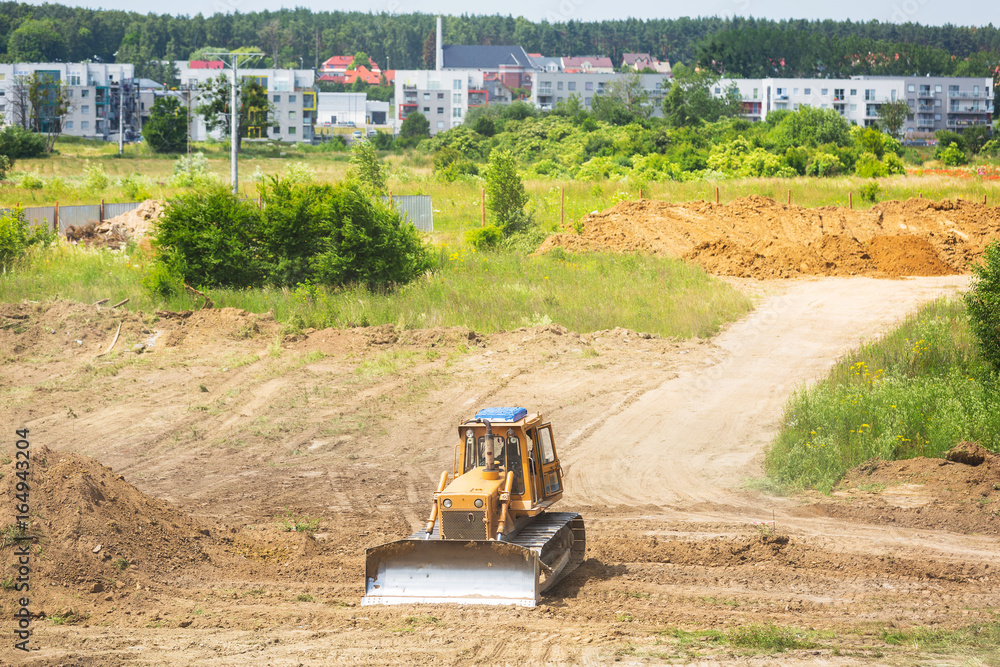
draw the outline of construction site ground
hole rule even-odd
[[[997,664],[1000,655],[960,641],[933,648],[893,639],[906,628],[956,629],[996,623],[1000,600],[1000,464],[986,452],[976,457],[869,464],[852,472],[833,494],[771,495],[749,481],[762,478],[762,458],[791,392],[822,375],[842,354],[885,331],[924,302],[965,288],[968,275],[949,271],[921,278],[813,277],[773,280],[730,279],[759,300],[755,311],[711,340],[674,341],[620,329],[582,335],[554,325],[486,335],[464,329],[400,330],[387,326],[290,334],[269,316],[224,309],[179,313],[135,313],[57,300],[0,305],[1,423],[6,425],[0,525],[14,521],[14,427],[31,429],[33,531],[40,537],[31,574],[32,652],[14,652],[12,627],[1,629],[0,664],[58,665],[599,664]],[[566,494],[557,509],[584,514],[589,538],[585,562],[534,609],[440,605],[362,607],[364,548],[409,535],[425,519],[439,474],[452,465],[456,423],[488,405],[524,405],[552,420],[565,471]],[[721,641],[714,635],[754,624],[800,628],[801,644],[778,653]],[[2,589],[3,617],[9,619],[17,594]],[[0,552],[5,574],[15,558],[9,545]]]

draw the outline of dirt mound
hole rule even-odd
[[[979,258],[988,242],[1000,235],[1000,208],[958,200],[886,202],[864,211],[834,207],[805,208],[780,204],[766,197],[752,196],[721,205],[702,202],[675,203],[647,200],[620,203],[602,212],[584,216],[582,234],[563,233],[550,236],[538,250],[540,254],[558,247],[568,251],[642,252],[688,259],[717,274],[757,278],[784,278],[802,275],[840,276],[863,275],[887,277],[946,275],[965,272],[969,262]]]
[[[37,571],[44,580],[56,583],[109,585],[108,581],[141,579],[206,559],[201,543],[211,532],[165,502],[146,496],[110,469],[85,456],[49,450],[46,446],[34,446],[31,452],[30,503],[32,518],[29,534],[38,536]],[[7,526],[15,522],[12,503],[6,503],[0,518],[0,525]],[[5,497],[13,498],[18,480],[13,474],[4,477]],[[11,562],[10,554],[6,552],[4,562]]]
[[[66,229],[67,239],[71,241],[114,248],[121,248],[129,241],[138,241],[151,233],[153,225],[162,217],[163,202],[155,200],[145,200],[137,208],[99,223],[93,221],[81,227],[71,226]]]
[[[976,443],[962,442],[947,452],[944,459],[920,457],[896,461],[871,460],[849,471],[834,494],[835,503],[819,503],[811,508],[831,517],[902,526],[946,530],[969,534],[1000,535],[1000,455],[993,454]]]

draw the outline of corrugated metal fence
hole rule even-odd
[[[98,223],[133,210],[139,207],[140,203],[130,202],[72,206],[63,206],[27,207],[23,209],[23,218],[33,225],[44,225],[51,230],[57,215],[59,232],[64,233],[69,226],[82,226],[92,222]],[[433,231],[433,209],[430,195],[399,196],[394,195],[391,200],[402,216],[419,230],[427,232]],[[4,213],[11,209],[0,209]]]

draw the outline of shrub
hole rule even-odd
[[[98,193],[106,189],[110,183],[110,176],[101,164],[92,165],[88,159],[84,167],[84,188],[92,192]]]
[[[7,175],[12,167],[12,161],[5,155],[0,154],[0,181],[6,180]]]
[[[23,219],[19,209],[11,209],[0,214],[0,270],[10,270],[15,262],[23,256],[29,248],[36,245],[46,246],[56,241],[57,233],[48,231],[44,226],[33,226]]]
[[[496,224],[505,236],[524,228],[531,223],[523,208],[528,204],[528,196],[517,172],[513,155],[508,149],[495,149],[491,154],[485,173],[486,183],[487,206],[495,218]]]
[[[119,180],[118,185],[126,196],[133,201],[142,201],[150,197],[152,182],[148,177],[137,173],[132,173],[127,176]]]
[[[386,169],[379,159],[373,144],[366,140],[355,142],[351,149],[350,163],[352,167],[352,175],[363,185],[380,194],[387,193],[388,189]]]
[[[141,285],[152,294],[163,299],[168,299],[179,294],[183,288],[183,280],[174,268],[163,262],[154,262],[147,265],[149,269],[140,281]]]
[[[835,155],[828,153],[818,152],[809,164],[806,170],[807,175],[820,177],[833,176],[843,172],[844,167],[839,158]]]
[[[948,146],[939,152],[939,157],[945,165],[952,166],[959,166],[967,163],[968,159],[964,151],[960,148],[956,142],[951,142]]]
[[[25,189],[32,190],[42,189],[44,186],[44,180],[35,172],[24,172],[21,176],[18,182],[19,186]]]
[[[994,240],[987,246],[981,264],[972,265],[973,279],[968,292],[963,296],[969,316],[970,327],[976,340],[982,356],[996,371],[1000,371],[1000,241]]]
[[[494,250],[500,245],[503,240],[503,232],[496,226],[491,224],[484,227],[473,229],[467,232],[465,237],[467,242],[478,251],[485,251]]]
[[[860,186],[860,195],[862,200],[873,203],[876,201],[881,188],[878,182],[873,180]]]
[[[216,177],[208,171],[208,161],[204,153],[195,153],[188,155],[183,155],[175,162],[173,173],[168,183],[173,187],[197,187],[209,185],[217,181]]]
[[[44,135],[30,131],[17,124],[3,126],[0,130],[0,154],[9,157],[12,166],[17,159],[36,157],[45,153],[46,144]]]
[[[873,178],[888,176],[888,170],[883,162],[882,163],[876,155],[870,152],[861,152],[855,165],[855,173],[859,176],[866,178]]]

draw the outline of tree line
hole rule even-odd
[[[444,19],[445,44],[514,44],[548,56],[607,55],[618,65],[625,52],[648,52],[663,60],[711,67],[730,76],[841,76],[851,74],[916,74],[994,76],[1000,63],[1000,30],[991,25],[968,27],[823,20],[819,21],[713,17],[639,20],[532,22],[520,17],[463,15]],[[433,66],[435,18],[432,14],[410,13],[316,12],[303,8],[244,13],[184,16],[5,2],[0,3],[0,60],[8,62],[72,61],[127,62],[135,64],[139,75],[167,80],[173,73],[163,70],[160,60],[182,60],[207,49],[256,48],[268,54],[267,65],[316,67],[330,55],[365,51],[384,69],[418,69]]]

